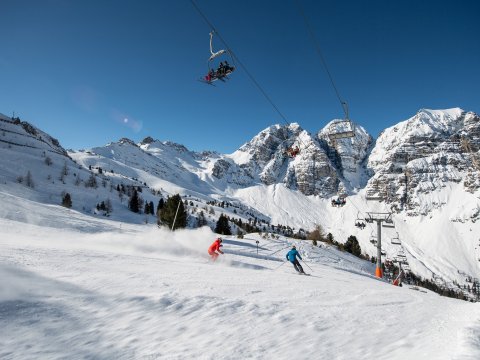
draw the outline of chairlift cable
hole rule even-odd
[[[290,126],[290,122],[284,114],[280,110],[256,79],[238,57],[232,50],[228,44],[219,32],[212,23],[202,11],[198,6],[194,0],[190,0],[191,4],[199,14],[214,33],[216,34],[227,50],[232,58],[234,59],[245,72],[250,79],[266,99],[278,114],[284,121],[287,126]],[[297,140],[306,148],[308,147],[299,135]],[[335,89],[340,100],[338,92],[334,86]],[[348,117],[348,110],[346,114]],[[332,84],[334,84],[332,78]]]
[[[240,60],[237,55],[233,52],[221,35],[216,29],[206,16],[197,5],[194,0],[190,0],[191,3],[210,28],[212,29],[221,41],[225,46],[227,50],[245,72],[250,79],[263,95],[271,105],[274,109],[287,124],[288,125],[290,124],[286,117],[279,109],[255,78],[248,70],[244,64]]]
[[[190,0],[192,5],[207,24],[211,29],[218,37],[234,60],[245,72],[250,79],[278,114],[284,121],[287,126],[291,124],[288,120],[286,116],[282,113],[278,107],[263,88],[252,74],[231,49],[227,43],[218,31],[209,20],[205,14],[201,10],[195,2],[194,0]],[[299,142],[303,144],[304,148],[307,148],[307,146],[301,138],[300,135],[298,138]]]
[[[346,107],[346,103],[341,97],[337,87],[333,79],[333,77],[327,65],[326,61],[324,57],[318,40],[309,21],[299,0],[295,0],[295,2],[303,19],[312,41],[312,42],[324,68],[327,74],[332,86],[339,101],[343,111],[346,119],[348,120],[348,110]]]

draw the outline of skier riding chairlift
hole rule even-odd
[[[285,152],[286,155],[292,158],[295,158],[300,152],[300,150],[298,146],[295,147],[291,146],[293,147],[289,147]]]
[[[335,206],[342,207],[346,204],[346,198],[344,197],[339,196],[337,199],[332,199],[331,204],[332,206],[337,207]]]
[[[354,225],[362,230],[364,229],[366,225],[364,224],[366,223],[362,222],[359,221],[355,223],[356,224]]]
[[[226,50],[222,49],[216,52],[213,51],[212,41],[214,32],[210,32],[210,51],[211,55],[207,62],[209,70],[206,76],[205,75],[203,81],[211,85],[213,81],[218,80],[225,81],[224,77],[228,79],[227,75],[231,74],[235,70],[235,66],[230,66],[226,60],[220,63],[217,70],[213,70],[210,65],[213,60],[221,55],[228,54],[233,58],[230,53]]]
[[[363,218],[362,220],[359,216],[359,211],[357,214],[357,217],[355,221],[355,226],[362,230],[364,229],[366,225]]]

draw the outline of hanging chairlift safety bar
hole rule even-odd
[[[339,139],[355,137],[355,126],[351,120],[349,119],[348,110],[348,106],[346,102],[342,100],[342,106],[344,110],[345,114],[345,118],[346,119],[333,122],[330,126],[330,128],[338,124],[344,123],[351,128],[349,129],[351,130],[347,130],[335,132],[331,132],[329,131],[328,137],[333,141]]]

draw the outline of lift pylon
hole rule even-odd
[[[382,223],[393,224],[392,216],[392,212],[388,213],[368,212],[367,215],[368,215],[364,220],[369,223],[377,222],[377,244],[376,242],[377,248],[377,259],[375,275],[376,277],[381,278],[383,277],[382,264],[381,255],[382,257],[381,236]]]

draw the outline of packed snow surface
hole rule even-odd
[[[29,209],[16,212],[12,196],[4,198],[4,207],[12,209],[7,217],[1,217],[0,258],[0,358],[7,359],[372,359],[478,359],[480,355],[480,307],[475,304],[443,297],[428,291],[412,290],[409,286],[395,287],[372,277],[373,265],[324,244],[314,248],[310,242],[249,234],[243,239],[225,237],[223,254],[215,264],[209,261],[206,250],[215,237],[209,228],[171,232],[151,225],[133,225],[100,218],[91,222],[92,217],[56,206],[39,204],[34,208],[37,220],[33,223],[23,216]],[[297,275],[290,263],[284,263],[285,255],[292,243],[296,244],[304,260],[303,267],[311,276]]]

